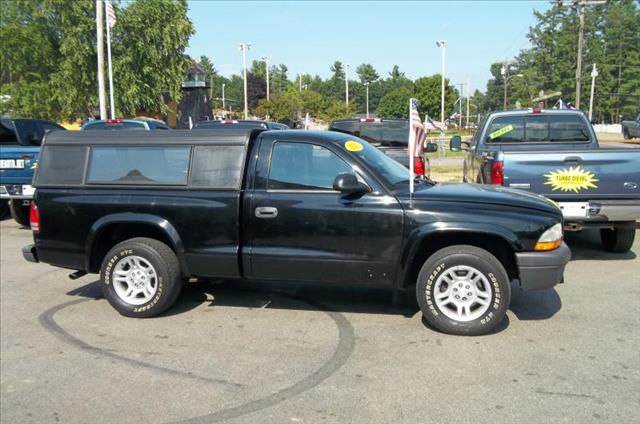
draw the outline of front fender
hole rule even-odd
[[[106,228],[113,224],[145,224],[154,226],[163,232],[171,242],[174,251],[175,251],[184,275],[190,275],[184,252],[184,245],[176,229],[170,222],[163,218],[155,215],[125,212],[107,215],[96,221],[90,228],[86,243],[85,250],[86,254],[85,259],[85,269],[90,269],[90,261],[95,242]]]
[[[396,287],[404,287],[408,274],[411,270],[415,258],[420,256],[420,247],[423,246],[423,242],[430,237],[450,236],[456,238],[458,244],[464,244],[464,236],[466,235],[498,237],[506,242],[513,252],[521,251],[523,246],[516,234],[510,229],[500,225],[496,224],[465,222],[434,222],[421,225],[413,229],[407,236],[405,246],[400,259],[399,273],[397,274]]]

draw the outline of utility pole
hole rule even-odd
[[[445,58],[446,44],[446,40],[440,40],[436,41],[436,45],[441,49],[441,60],[442,64],[441,81],[441,124],[443,129],[444,127],[445,91]]]
[[[104,75],[104,9],[102,0],[96,0],[96,20],[97,42],[97,55],[98,77],[99,104],[100,110],[100,119],[107,120],[106,97]]]
[[[577,7],[578,11],[579,19],[578,51],[576,65],[576,86],[575,105],[576,109],[580,108],[581,87],[582,65],[582,55],[584,40],[584,27],[585,23],[584,10],[585,6],[594,6],[606,4],[608,0],[574,0],[569,2],[561,0],[557,2],[561,6],[570,6]]]
[[[578,3],[579,23],[578,53],[576,67],[576,92],[575,105],[576,109],[580,109],[581,82],[582,62],[582,53],[584,41],[584,0]]]
[[[505,62],[502,67],[501,70],[501,74],[503,77],[504,85],[503,106],[503,110],[507,110],[507,91],[508,75],[509,67],[508,63]]]
[[[466,112],[466,122],[465,127],[467,128],[469,127],[470,101],[470,96],[471,88],[470,81],[468,78],[467,83],[467,93]]]
[[[243,68],[244,90],[244,120],[248,119],[248,104],[247,81],[247,76],[246,57],[246,53],[251,47],[251,43],[240,43],[239,46],[242,52],[243,56]]]
[[[226,84],[224,83],[222,83],[222,102],[223,110],[226,112],[225,92],[225,88]]]
[[[349,105],[349,94],[348,73],[350,66],[349,64],[345,64],[345,88],[346,94],[345,98],[347,109]]]
[[[303,72],[299,72],[298,74],[299,80],[299,90],[301,93],[302,89],[302,78],[304,74]]]
[[[367,81],[363,83],[366,89],[366,118],[369,118],[369,87],[370,83],[371,82]]]
[[[270,97],[269,82],[269,58],[265,56],[261,59],[265,62],[266,72],[266,98],[268,102]]]
[[[595,83],[595,79],[598,75],[598,71],[597,70],[595,62],[592,67],[591,78],[592,76],[591,87],[590,95],[589,112],[589,121],[593,120],[592,119],[593,106],[594,96]]]

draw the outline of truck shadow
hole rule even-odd
[[[601,245],[599,231],[598,229],[587,229],[580,232],[565,232],[565,241],[570,248],[572,253],[572,261],[581,260],[632,260],[637,258],[636,253],[632,250],[625,253],[612,253],[604,251]],[[639,237],[636,231],[636,240]],[[637,249],[637,244],[633,247]]]
[[[406,318],[412,318],[421,313],[416,300],[407,295],[399,305],[392,302],[392,292],[387,289],[352,286],[333,286],[279,282],[262,283],[220,280],[222,281],[205,281],[186,284],[176,304],[160,316],[168,317],[185,313],[203,305],[213,308],[218,307],[233,307],[251,309],[313,310],[330,311],[341,313],[355,313],[385,315],[400,315]],[[552,317],[562,306],[560,298],[555,289],[526,293],[513,285],[512,290],[512,299],[510,309],[518,320],[544,320]],[[66,293],[70,295],[98,299],[103,297],[98,280]],[[493,333],[501,332],[509,326],[509,318],[505,317],[504,321],[495,329]],[[422,322],[425,326],[431,328],[423,318]]]

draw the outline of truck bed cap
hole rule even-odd
[[[263,131],[258,129],[221,129],[209,130],[201,129],[197,131],[184,130],[158,131],[123,130],[119,131],[58,131],[48,134],[42,144],[49,145],[116,145],[120,144],[129,145],[133,144],[178,145],[206,144],[211,145],[246,145],[253,135]]]

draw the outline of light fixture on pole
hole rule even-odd
[[[266,55],[261,58],[265,63],[266,75],[266,99],[268,102],[270,97],[269,82],[269,78],[270,80],[269,73],[269,59]]]
[[[367,81],[363,83],[366,89],[366,118],[369,118],[369,87],[370,83],[371,82]]]
[[[349,64],[345,64],[345,100],[347,108],[348,108],[349,104],[349,94],[348,73],[350,66]]]
[[[248,103],[247,82],[247,77],[246,56],[246,52],[253,46],[249,43],[239,43],[239,47],[242,52],[243,56],[243,69],[244,91],[244,120],[248,119]]]
[[[436,46],[441,49],[441,62],[442,67],[441,78],[441,123],[444,129],[445,111],[445,64],[446,44],[446,40],[436,40]]]

